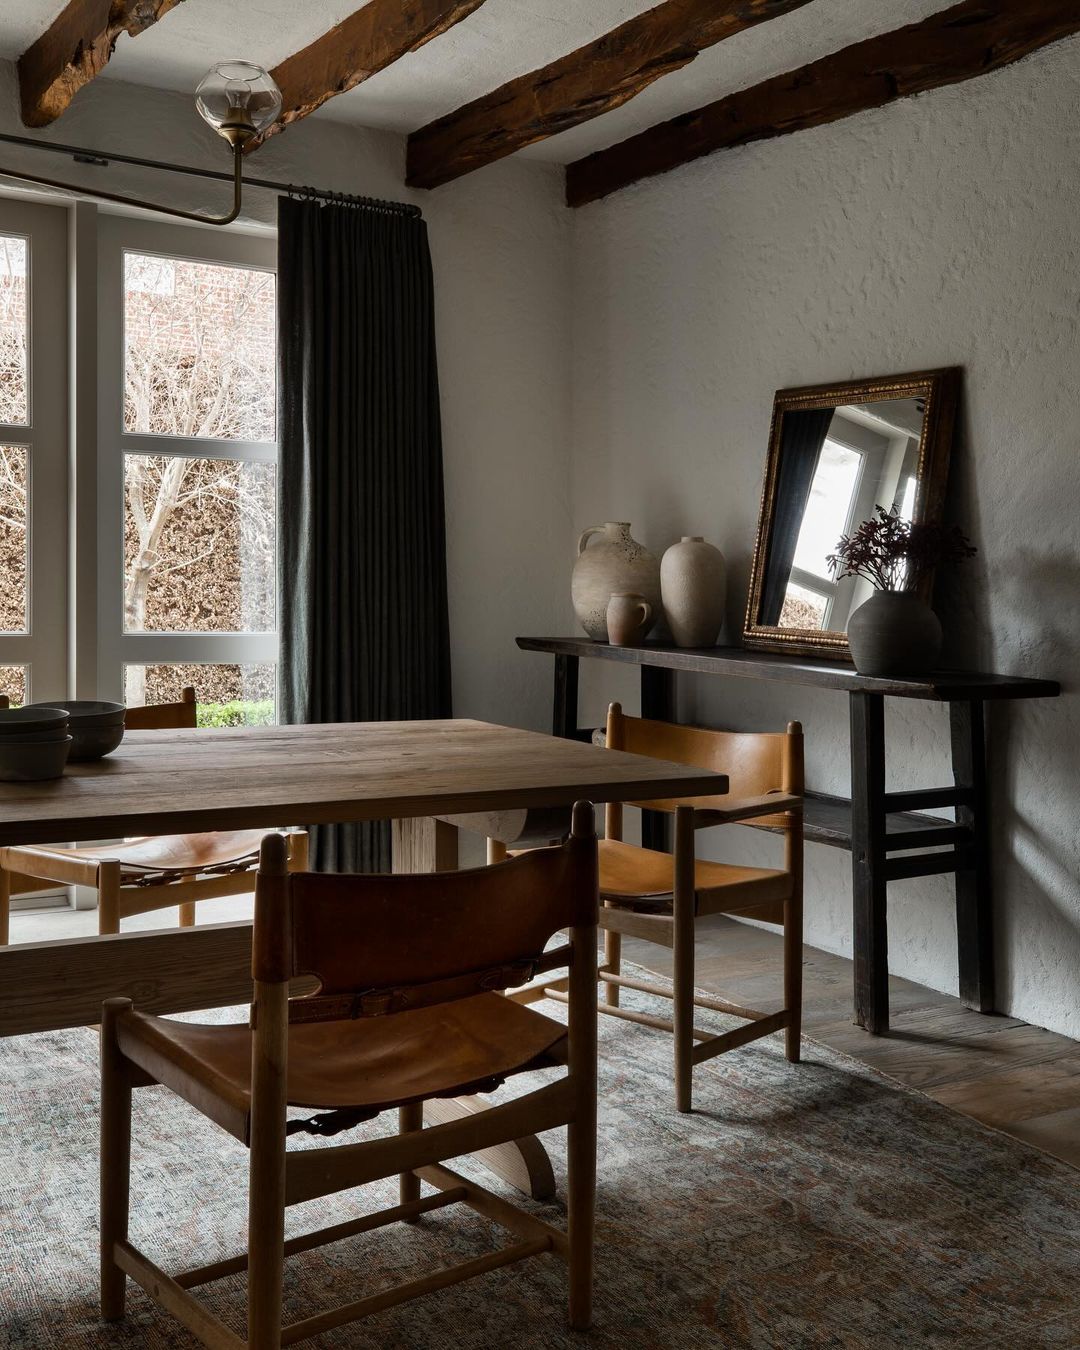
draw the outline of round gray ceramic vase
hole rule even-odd
[[[680,542],[669,547],[662,557],[660,569],[661,596],[666,616],[676,645],[683,648],[705,648],[714,646],[724,622],[726,602],[726,566],[723,554],[700,536],[683,536]]]
[[[935,669],[940,655],[943,636],[940,621],[930,606],[912,592],[878,591],[851,614],[848,624],[847,635],[854,664],[860,674],[872,676],[911,676],[928,674]]]

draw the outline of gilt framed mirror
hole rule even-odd
[[[841,538],[871,516],[879,505],[917,522],[940,521],[952,447],[960,387],[960,369],[950,368],[906,375],[779,391],[775,399],[743,640],[746,647],[850,660],[846,631],[848,616],[873,593],[869,583],[856,577],[837,580],[827,561]],[[926,576],[919,591],[929,601],[933,578]]]

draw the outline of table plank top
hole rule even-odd
[[[598,801],[709,795],[728,790],[726,776],[532,732],[465,719],[450,720],[129,732],[118,750],[103,760],[69,765],[63,778],[43,783],[0,783],[0,845],[62,842],[150,834],[361,821],[493,811],[536,806],[566,806],[579,799]]]

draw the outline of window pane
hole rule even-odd
[[[913,519],[917,485],[916,478],[912,475],[907,478],[904,484],[903,491],[899,507],[899,513],[902,518],[909,521]]]
[[[275,539],[275,466],[261,463],[131,454],[125,456],[125,631],[130,632],[269,632],[275,629],[276,546]]]
[[[275,669],[274,664],[174,664],[140,665],[125,665],[125,702],[130,706],[180,701],[184,687],[191,686],[196,690],[199,726],[210,727],[275,724],[276,720]]]
[[[25,633],[28,629],[28,451],[24,446],[0,446],[0,595],[0,633]]]
[[[27,425],[29,420],[28,405],[27,332],[27,264],[28,258],[27,239],[15,236],[0,235],[0,423]]]
[[[834,552],[847,523],[859,478],[862,457],[858,452],[831,440],[825,440],[814,476],[794,555],[794,567],[825,579],[832,577],[825,557]]]
[[[20,706],[27,701],[27,667],[22,665],[0,665],[0,692],[7,695],[12,707]]]
[[[275,278],[272,272],[126,252],[124,306],[126,346],[124,428],[129,433],[259,441],[275,440],[275,343],[276,339]]]
[[[824,629],[828,604],[828,598],[792,582],[788,585],[778,622],[780,627],[819,630]]]

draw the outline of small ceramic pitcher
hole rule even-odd
[[[611,645],[631,647],[640,646],[650,626],[654,609],[641,593],[633,592],[619,592],[611,594],[606,611],[608,640]]]

